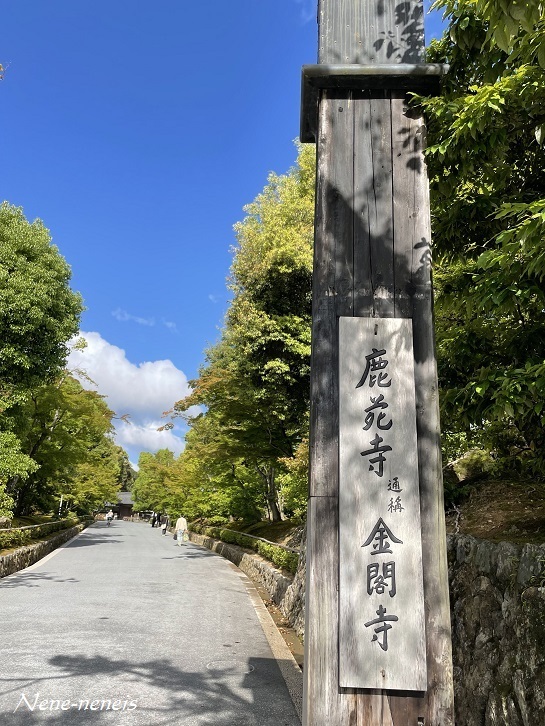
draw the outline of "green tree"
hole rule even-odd
[[[61,493],[67,501],[71,510],[84,514],[88,514],[102,507],[106,501],[115,502],[121,486],[121,469],[119,453],[119,448],[108,435],[103,434],[93,442],[90,441],[84,457],[80,457],[72,476],[65,478]]]
[[[39,220],[29,224],[21,209],[4,202],[0,207],[0,495],[4,512],[9,514],[13,501],[9,493],[15,481],[28,483],[35,474],[39,465],[26,450],[13,427],[17,409],[28,400],[32,390],[54,380],[64,365],[67,353],[67,342],[77,331],[82,305],[81,297],[69,289],[70,268],[52,243],[48,232]]]
[[[38,467],[35,461],[21,451],[21,443],[14,433],[6,431],[0,433],[0,517],[11,517],[15,503],[14,499],[8,494],[6,489],[9,479],[13,477],[19,477],[22,481],[26,480],[31,473],[35,471]]]
[[[179,482],[179,465],[174,455],[169,449],[162,449],[155,453],[144,452],[140,454],[138,465],[139,469],[132,490],[135,510],[148,509],[167,513],[172,516],[181,511],[185,500],[185,494]]]
[[[246,457],[252,446],[249,437],[241,441],[239,435],[242,426],[225,419],[216,409],[191,419],[191,428],[186,437],[187,447],[179,458],[181,473],[180,482],[186,495],[184,509],[192,518],[205,517],[210,521],[218,523],[227,521],[230,516],[247,521],[259,521],[267,509],[269,492],[264,483],[263,473],[259,471],[259,456]]]
[[[312,147],[300,148],[296,166],[283,176],[271,174],[266,188],[245,210],[246,218],[234,227],[237,239],[229,284],[233,297],[219,342],[209,350],[198,379],[192,382],[193,392],[174,407],[179,416],[194,406],[205,407],[206,411],[188,420],[193,429],[186,457],[197,448],[207,452],[206,459],[214,474],[214,488],[231,492],[237,501],[231,499],[232,512],[240,510],[242,489],[247,493],[259,483],[259,492],[253,503],[253,511],[262,507],[274,521],[281,518],[281,496],[279,490],[279,474],[286,483],[290,475],[284,462],[292,457],[306,434],[309,398],[310,327],[314,193],[314,157]]]
[[[127,453],[122,447],[118,446],[116,448],[119,473],[118,480],[122,491],[131,491],[137,475],[129,460]]]
[[[25,218],[21,209],[4,202],[0,207],[0,400],[5,408],[14,395],[20,394],[35,386],[54,379],[65,363],[67,355],[67,342],[77,333],[82,304],[81,297],[69,288],[70,268],[52,242],[48,231],[39,220],[29,223]]]
[[[81,511],[81,503],[87,499],[82,492],[83,483],[90,480],[84,476],[82,466],[95,467],[97,480],[105,483],[109,497],[113,490],[119,488],[119,467],[118,452],[111,441],[110,446],[105,443],[112,433],[112,412],[105,403],[103,397],[93,391],[85,390],[78,381],[65,371],[57,380],[34,389],[27,396],[26,400],[10,409],[10,425],[21,444],[22,452],[37,465],[26,477],[15,474],[7,480],[7,492],[15,501],[16,514],[25,514],[36,508],[46,511],[50,510],[60,494],[71,495]],[[105,451],[109,457],[112,476],[106,477],[102,455]],[[87,502],[93,497],[89,494]]]
[[[504,0],[438,0],[434,5],[445,9],[449,25],[443,39],[432,44],[428,60],[451,64],[441,97],[420,100],[427,114],[429,145],[428,152],[435,254],[436,314],[443,429],[449,440],[461,442],[462,449],[476,444],[488,446],[504,467],[542,476],[545,462],[545,291],[542,283],[545,275],[545,81],[545,12],[543,4]]]

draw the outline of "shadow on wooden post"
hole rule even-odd
[[[408,97],[403,90],[322,90],[317,135],[317,166],[316,230],[313,292],[313,342],[311,377],[311,469],[307,549],[307,607],[304,716],[306,726],[353,724],[357,726],[448,726],[454,724],[448,588],[439,433],[437,378],[434,346],[428,186],[423,153],[425,130],[423,120],[408,109]],[[338,321],[339,317],[412,318],[417,422],[428,687],[425,693],[339,688],[339,480]],[[420,2],[393,3],[352,0],[320,0],[320,63],[420,62],[423,54],[422,10]],[[361,42],[371,28],[375,42]]]

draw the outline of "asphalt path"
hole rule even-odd
[[[283,677],[278,659],[274,657],[246,577],[223,558],[188,542],[179,548],[170,535],[162,536],[159,530],[142,523],[116,521],[109,527],[98,521],[73,540],[32,567],[0,580],[0,722],[3,726],[66,725],[164,726],[299,726],[300,722]]]

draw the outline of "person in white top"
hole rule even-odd
[[[181,515],[176,522],[175,528],[177,540],[177,545],[182,546],[184,539],[184,534],[188,534],[188,529],[187,520]]]

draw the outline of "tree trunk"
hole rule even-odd
[[[273,522],[283,521],[278,503],[278,493],[276,488],[275,473],[274,468],[271,468],[267,478],[268,478],[268,498],[272,519]]]
[[[263,469],[257,466],[258,471],[265,481],[266,488],[266,492],[265,496],[271,521],[276,522],[282,521],[282,517],[279,505],[278,496],[278,492],[276,487],[275,468],[266,466]]]

